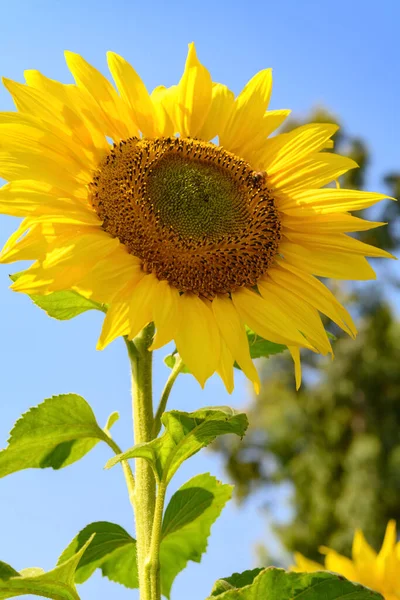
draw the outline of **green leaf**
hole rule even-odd
[[[42,309],[51,317],[60,320],[69,320],[89,310],[98,310],[105,312],[105,305],[86,298],[74,291],[59,291],[44,295],[32,295],[28,294],[35,305]],[[21,272],[10,275],[10,279],[14,282],[25,272]]]
[[[217,436],[230,433],[234,433],[240,436],[244,435],[248,425],[247,416],[243,413],[237,413],[229,407],[203,408],[193,413],[177,411],[171,411],[163,414],[162,421],[165,427],[164,433],[158,438],[150,442],[139,444],[108,461],[105,468],[110,468],[119,462],[131,458],[143,458],[150,462],[157,480],[168,483],[181,464],[204,447],[211,443]]]
[[[0,581],[6,581],[12,577],[19,576],[20,574],[8,564],[1,561],[0,562]]]
[[[124,585],[129,588],[138,588],[138,577],[136,559],[136,542],[121,526],[108,522],[94,522],[84,528],[72,541],[60,556],[59,564],[68,559],[83,547],[91,537],[95,534],[93,541],[81,557],[75,573],[75,583],[83,583],[90,577],[97,568],[101,569],[103,575],[114,581]]]
[[[189,560],[199,562],[206,549],[211,527],[232,495],[232,486],[222,484],[209,474],[203,474],[193,478],[181,487],[172,497],[164,515],[160,553],[162,593],[169,598],[171,587],[176,575],[184,569]],[[95,522],[84,528],[72,541],[60,557],[59,562],[64,562],[81,549],[95,533],[94,539],[81,557],[76,569],[75,583],[84,583],[98,567],[104,576],[129,588],[138,588],[138,576],[136,558],[136,541],[119,525],[106,522]]]
[[[11,433],[7,448],[0,451],[0,478],[26,468],[43,468],[50,467],[57,469],[64,467],[80,459],[100,441],[109,442],[109,435],[97,424],[93,411],[87,402],[80,396],[73,394],[68,394],[49,398],[36,407],[32,408],[17,421]]]
[[[208,538],[212,524],[216,521],[226,503],[231,497],[233,486],[222,484],[209,474],[202,474],[193,478],[183,485],[172,497],[165,512],[162,528],[162,538],[160,550],[161,578],[162,593],[169,598],[172,584],[177,574],[185,568],[189,560],[200,562],[202,554],[206,551]]]
[[[249,571],[241,575],[236,574],[231,577],[218,581],[211,595],[207,600],[211,600],[216,597],[220,600],[332,600],[383,600],[383,596],[360,585],[351,582],[339,575],[324,571],[311,573],[294,573],[270,567],[257,573],[249,585],[246,580],[251,580],[254,571]]]
[[[176,361],[177,358],[176,349],[173,353],[168,355],[164,357],[164,362],[171,370],[174,368]],[[191,373],[187,366],[185,365],[184,364],[180,372],[185,374],[189,374]]]
[[[244,571],[243,573],[235,573],[229,577],[222,579],[216,581],[212,590],[211,596],[214,597],[219,595],[226,591],[243,587],[251,584],[255,578],[260,572],[264,570],[263,568],[254,568],[256,569]]]
[[[19,573],[4,563],[0,563],[0,600],[27,595],[32,595],[59,600],[79,600],[74,581],[75,571],[78,564],[93,538],[89,538],[86,543],[78,553],[74,554],[65,562],[59,565],[54,569],[46,573],[37,568],[25,569]]]
[[[269,356],[281,353],[288,348],[284,345],[277,344],[264,339],[250,329],[246,328],[247,337],[248,339],[251,358],[255,359],[264,357],[268,358]]]

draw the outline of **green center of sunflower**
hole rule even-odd
[[[184,238],[192,238],[199,239],[204,238],[218,240],[222,236],[231,234],[245,225],[248,213],[242,199],[242,195],[230,173],[218,168],[215,164],[193,160],[189,161],[182,156],[175,154],[166,154],[153,169],[147,185],[148,194],[154,204],[154,208],[165,227],[170,227],[178,234]]]
[[[144,270],[154,273],[160,280],[165,279],[181,292],[189,291],[209,299],[220,293],[231,293],[243,286],[252,287],[269,268],[277,252],[280,239],[280,219],[264,175],[255,173],[247,162],[213,144],[185,138],[171,138],[143,139],[132,138],[115,145],[103,161],[90,186],[92,205],[103,222],[103,229],[120,240],[132,254],[142,259]]]

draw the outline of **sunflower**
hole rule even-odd
[[[237,97],[223,84],[213,82],[207,69],[199,61],[191,43],[180,83],[169,88],[160,85],[149,94],[138,74],[121,56],[108,52],[108,64],[117,89],[81,56],[67,51],[66,60],[76,84],[61,84],[34,70],[25,71],[26,85],[3,79],[19,112],[0,112],[0,176],[9,182],[0,191],[0,212],[25,218],[2,250],[1,261],[34,260],[32,266],[10,287],[30,295],[71,289],[108,306],[98,345],[100,350],[120,335],[133,339],[146,324],[153,321],[156,329],[152,349],[159,348],[174,339],[180,356],[202,386],[215,371],[220,374],[229,392],[233,389],[233,366],[236,361],[257,389],[260,381],[250,355],[245,326],[264,338],[288,347],[295,361],[297,386],[300,382],[300,348],[325,354],[333,352],[319,315],[324,313],[352,337],[356,332],[351,316],[317,277],[368,280],[376,277],[365,257],[390,257],[387,253],[345,234],[382,225],[357,218],[347,212],[371,206],[385,197],[380,194],[324,187],[357,165],[350,159],[326,151],[338,126],[329,124],[312,124],[269,138],[289,114],[288,110],[267,110],[273,86],[270,68],[255,75]]]
[[[323,547],[319,550],[325,555],[325,568],[341,575],[354,582],[367,586],[383,595],[386,600],[400,600],[400,542],[397,542],[395,521],[389,521],[381,550],[378,554],[370,547],[361,531],[357,530],[353,539],[352,559],[347,558],[328,548]],[[295,554],[296,566],[291,569],[298,572],[311,572],[323,570],[323,566],[306,558],[301,553]]]

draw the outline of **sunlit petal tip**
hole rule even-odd
[[[393,519],[388,522],[386,530],[384,540],[378,556],[382,558],[390,555],[394,551],[396,544],[397,540],[396,531],[396,521]]]
[[[260,381],[258,378],[257,380],[253,380],[253,386],[255,394],[258,395],[260,394],[261,386]]]
[[[296,391],[300,389],[302,377],[301,364],[300,355],[300,351],[298,347],[291,346],[287,346],[294,362],[295,368],[295,373]]]

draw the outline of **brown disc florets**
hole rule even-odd
[[[120,240],[132,254],[142,259],[144,270],[154,273],[158,279],[167,281],[181,292],[189,291],[209,299],[220,293],[230,293],[243,286],[254,286],[270,265],[277,252],[280,238],[280,222],[278,213],[263,173],[255,173],[247,162],[213,144],[191,139],[177,138],[138,139],[132,138],[115,145],[103,161],[90,186],[91,203],[103,223],[103,229]]]

